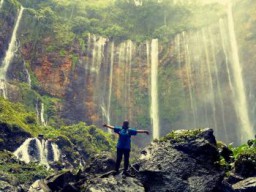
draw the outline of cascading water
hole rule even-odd
[[[218,99],[220,103],[221,114],[222,118],[222,127],[224,131],[225,135],[227,135],[226,124],[225,120],[224,105],[223,98],[220,86],[219,73],[219,71],[216,59],[216,50],[214,42],[213,34],[212,33],[212,29],[211,31],[208,27],[208,31],[210,39],[211,50],[213,61],[214,71],[217,87],[218,96],[217,100]]]
[[[23,144],[14,152],[14,155],[20,160],[26,162],[24,163],[29,163],[33,161],[38,162],[43,165],[45,165],[49,168],[49,162],[54,161],[56,162],[60,160],[60,156],[61,152],[59,149],[58,145],[54,143],[47,140],[35,138],[30,138],[25,140]]]
[[[7,99],[7,91],[6,82],[2,79],[0,79],[0,95],[4,96],[2,97],[6,99]]]
[[[185,55],[185,63],[187,78],[189,90],[190,105],[191,107],[193,118],[194,127],[196,127],[196,112],[194,102],[193,96],[192,83],[192,76],[191,78],[192,72],[191,61],[190,54],[191,56],[189,49],[188,38],[190,38],[185,35],[185,32],[183,32],[184,45]]]
[[[25,162],[25,163],[29,163],[31,161],[30,156],[28,152],[29,145],[32,139],[33,141],[33,138],[32,138],[30,138],[26,140],[25,141],[14,153],[15,156],[19,159]]]
[[[46,126],[46,122],[44,116],[44,103],[41,103],[40,117],[41,124],[44,126]]]
[[[151,121],[153,132],[153,138],[158,138],[162,134],[170,132],[170,124],[172,129],[199,127],[209,127],[214,129],[216,134],[219,139],[227,142],[240,142],[236,139],[241,134],[238,116],[244,117],[240,113],[238,109],[243,99],[238,99],[241,95],[236,92],[239,88],[233,64],[234,62],[234,51],[230,29],[230,19],[224,18],[217,23],[197,31],[189,31],[178,34],[173,41],[171,41],[169,50],[165,50],[165,46],[161,46],[158,51],[158,40],[156,39],[137,45],[129,40],[116,44],[107,39],[102,44],[100,38],[93,35],[88,36],[88,53],[92,53],[92,57],[88,57],[91,61],[85,69],[89,71],[88,80],[90,86],[87,92],[90,96],[90,91],[93,93],[88,103],[99,109],[95,111],[93,118],[97,119],[98,124],[102,120],[112,124],[119,124],[121,120],[128,118],[132,122],[136,122],[135,127],[142,125],[151,126],[146,123]],[[173,119],[168,117],[168,112],[173,113],[177,113],[177,117]],[[171,101],[166,102],[166,104],[158,103],[158,98]],[[160,117],[157,110],[161,110],[161,116]],[[142,107],[150,105],[146,110]],[[164,81],[167,85],[162,85]],[[150,110],[150,117],[148,115]]]
[[[109,83],[108,99],[107,117],[107,123],[110,124],[110,120],[111,108],[111,100],[112,94],[113,78],[113,73],[114,57],[114,52],[115,46],[113,41],[111,44],[111,49],[110,68]],[[110,129],[109,131],[111,131]]]
[[[57,144],[53,143],[51,143],[52,151],[53,149],[53,154],[54,156],[53,161],[57,161],[56,162],[60,160],[60,157],[61,153]]]
[[[151,43],[151,117],[153,128],[153,139],[158,139],[160,135],[159,127],[159,123],[158,104],[158,39],[153,39]]]
[[[225,30],[224,32],[225,27],[223,19],[221,18],[219,21],[219,30],[221,37],[221,41],[222,49],[224,53],[225,59],[225,64],[227,72],[228,80],[230,89],[232,92],[232,94],[234,94],[234,90],[233,85],[231,78],[231,77],[230,73],[231,74],[228,63],[229,61],[228,51],[226,50],[228,50],[227,45],[229,42],[226,40],[228,39],[226,34],[228,33]]]
[[[25,8],[21,7],[18,15],[16,23],[14,27],[14,28],[10,42],[8,46],[8,50],[6,51],[5,56],[3,60],[2,64],[0,68],[0,80],[6,82],[6,74],[10,64],[16,51],[17,51],[16,42],[17,37],[17,33],[20,23],[23,13],[24,9]],[[6,92],[7,92],[6,88],[4,91],[5,86],[1,86],[2,92],[6,94],[4,95],[7,96]]]
[[[215,129],[217,128],[216,111],[215,98],[215,94],[213,81],[212,74],[212,70],[210,58],[209,51],[207,44],[208,43],[207,40],[205,29],[202,30],[203,42],[205,53],[206,62],[208,75],[209,85],[209,100],[211,104],[212,111],[212,115],[214,124],[213,125]]]
[[[232,54],[232,68],[234,76],[234,83],[236,99],[235,104],[236,110],[238,114],[238,117],[240,121],[241,131],[241,141],[244,142],[249,139],[254,137],[254,133],[253,128],[249,118],[248,110],[248,106],[247,99],[245,93],[245,89],[243,80],[242,71],[241,65],[239,60],[238,51],[237,41],[235,31],[233,15],[232,10],[232,4],[230,0],[228,2],[227,18],[228,16],[228,26],[230,39]]]
[[[26,67],[25,63],[24,61],[24,66],[27,79],[27,82],[30,88],[31,88],[31,79],[30,74],[27,68]]]
[[[40,164],[44,165],[49,166],[47,159],[47,147],[45,145],[46,141],[45,143],[45,140],[41,140],[41,141],[37,138],[35,138],[37,150],[38,150],[39,160]]]

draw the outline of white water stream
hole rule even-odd
[[[236,99],[235,104],[236,110],[238,114],[238,117],[240,121],[241,129],[241,141],[244,142],[248,140],[249,139],[254,138],[254,133],[252,125],[250,120],[249,117],[248,105],[246,96],[246,92],[242,73],[242,69],[239,58],[238,51],[237,41],[235,31],[234,20],[232,10],[232,5],[231,1],[228,1],[227,15],[228,17],[228,26],[230,39],[232,54],[232,69],[234,76],[234,83]]]
[[[153,128],[153,139],[158,139],[160,135],[159,126],[159,121],[158,102],[158,39],[153,39],[151,43],[151,117]]]

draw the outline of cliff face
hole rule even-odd
[[[67,88],[70,84],[70,76],[72,72],[72,63],[71,59],[66,57],[62,58],[57,54],[53,53],[48,55],[43,55],[43,57],[37,59],[34,64],[33,63],[32,69],[36,77],[40,83],[40,86],[48,93],[56,97],[58,97],[63,98],[66,92]]]
[[[46,101],[46,110],[48,121],[53,116],[64,118],[67,123],[82,121],[99,125],[105,122],[113,124],[119,124],[125,119],[129,119],[133,127],[141,127],[153,130],[153,114],[159,118],[159,134],[163,135],[173,129],[197,127],[213,127],[219,139],[229,142],[236,140],[244,141],[252,136],[254,123],[253,118],[256,110],[247,108],[253,105],[253,101],[256,96],[254,88],[255,81],[254,66],[254,57],[252,51],[255,43],[253,34],[254,18],[253,9],[248,8],[253,2],[240,4],[245,8],[249,9],[249,18],[242,17],[244,11],[234,5],[233,7],[235,26],[239,26],[246,18],[243,28],[235,27],[239,52],[235,54],[232,48],[228,16],[224,15],[218,22],[204,28],[189,30],[178,33],[166,42],[159,41],[156,47],[152,39],[139,43],[128,40],[114,40],[91,34],[84,34],[80,36],[73,37],[72,43],[59,46],[62,39],[56,37],[56,32],[47,27],[44,20],[40,23],[37,16],[30,9],[25,11],[19,31],[20,48],[12,62],[8,71],[9,80],[14,84],[18,82],[29,82],[28,71],[32,82],[32,89],[43,95],[54,97],[59,101],[50,102]],[[237,77],[234,68],[234,60],[233,55],[238,55],[241,61],[244,81],[236,82]],[[241,106],[245,102],[239,101],[240,92],[235,85],[240,83],[244,84],[245,88],[244,94],[247,104]],[[158,62],[158,75],[155,79],[152,68],[154,61]],[[157,104],[153,104],[152,100],[154,93],[158,94]],[[250,123],[244,127],[243,117],[247,118]],[[36,23],[33,29],[24,26],[31,23]],[[55,105],[58,110],[53,111],[51,105]],[[30,35],[35,38],[33,42],[29,41]],[[156,78],[157,87],[152,86]],[[159,113],[151,111],[158,108]],[[248,52],[244,51],[249,47]],[[16,98],[12,100],[20,100]]]

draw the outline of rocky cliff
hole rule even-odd
[[[246,179],[247,177],[239,177],[237,172],[224,181],[225,171],[223,166],[219,164],[220,156],[212,129],[202,129],[200,130],[184,130],[174,131],[159,141],[154,142],[143,150],[141,155],[135,164],[132,165],[129,172],[131,176],[113,175],[114,161],[108,154],[99,155],[92,159],[85,170],[74,175],[69,172],[34,183],[33,188],[37,187],[44,191],[64,191],[68,190],[73,191],[86,191],[90,192],[97,191],[163,191],[183,192],[185,191],[206,192],[239,191],[239,190],[251,192],[255,189],[255,171],[253,177]],[[48,190],[44,190],[43,186],[47,186]],[[235,181],[235,177],[240,179]]]

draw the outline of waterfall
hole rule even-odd
[[[217,86],[218,97],[219,95],[218,100],[220,101],[220,105],[222,120],[222,124],[224,125],[222,125],[225,135],[227,135],[226,124],[225,120],[224,105],[222,93],[220,86],[219,73],[219,71],[216,59],[216,49],[214,43],[213,35],[212,33],[212,29],[211,31],[208,27],[209,32],[207,33],[209,33],[211,49],[213,61],[213,63],[215,74]]]
[[[6,99],[7,99],[7,91],[6,82],[2,79],[0,79],[0,95],[4,96],[2,97]]]
[[[153,128],[153,139],[158,139],[160,135],[159,127],[159,123],[158,104],[158,39],[153,39],[151,43],[151,116]]]
[[[24,8],[22,6],[19,12],[17,20],[14,28],[10,42],[8,46],[8,49],[6,53],[1,66],[0,67],[0,78],[1,82],[0,85],[0,89],[4,98],[7,98],[7,94],[6,83],[6,74],[9,66],[12,60],[14,55],[17,50],[15,43],[16,43],[16,39],[17,31],[19,27],[20,21],[21,20]],[[2,6],[3,2],[2,0],[0,5]]]
[[[57,144],[53,143],[51,143],[51,146],[53,151],[54,159],[52,160],[57,161],[61,160],[60,159],[60,153],[61,155],[59,148]]]
[[[208,48],[207,44],[207,40],[205,32],[205,29],[203,29],[202,32],[203,41],[203,45],[205,53],[206,62],[208,75],[209,85],[209,96],[208,98],[211,104],[212,112],[214,126],[215,130],[217,128],[216,111],[215,98],[214,91],[215,93],[214,88],[212,75],[212,71],[210,61],[210,57]]]
[[[0,3],[0,11],[3,5],[4,1],[4,0],[1,0]]]
[[[126,54],[125,71],[125,84],[127,88],[125,90],[125,98],[127,111],[126,118],[127,119],[131,120],[131,101],[130,97],[131,89],[131,77],[132,59],[132,54],[133,44],[131,40],[130,40],[126,42]]]
[[[19,26],[23,13],[24,8],[22,7],[21,7],[19,12],[17,20],[12,34],[11,40],[9,44],[8,49],[5,55],[5,57],[2,64],[0,68],[0,79],[2,79],[6,81],[6,74],[9,66],[17,49],[16,45],[17,33]]]
[[[31,77],[29,72],[27,68],[26,67],[25,63],[24,61],[24,66],[27,79],[27,82],[30,88],[31,88]]]
[[[41,103],[40,117],[41,124],[44,126],[46,126],[46,122],[44,118],[44,103]]]
[[[112,94],[113,78],[113,73],[114,57],[114,53],[115,47],[114,42],[111,42],[111,50],[110,67],[109,82],[108,100],[107,116],[108,117],[107,119],[107,123],[110,124],[110,120],[111,108],[111,100]],[[110,132],[111,132],[110,128],[109,131]]]
[[[238,114],[238,118],[239,118],[242,131],[241,132],[241,141],[244,142],[249,139],[254,138],[254,134],[253,129],[251,122],[249,118],[248,109],[247,99],[245,93],[244,80],[243,82],[242,70],[238,54],[238,49],[236,36],[235,31],[233,15],[232,10],[232,5],[231,1],[228,1],[228,8],[227,12],[228,20],[228,26],[230,39],[232,54],[232,65],[231,67],[233,71],[234,77],[234,83],[236,99],[235,104],[236,110]]]
[[[41,140],[41,141],[37,138],[35,138],[36,142],[36,146],[39,154],[38,153],[39,157],[39,160],[40,164],[45,165],[48,167],[49,165],[47,159],[47,147],[45,145],[46,143],[44,139]]]
[[[48,140],[35,138],[27,138],[23,143],[14,153],[15,156],[20,160],[26,162],[24,163],[29,163],[33,161],[39,162],[40,164],[45,165],[49,168],[49,162],[54,161],[56,162],[60,160],[60,156],[61,152],[59,149],[58,145]]]
[[[93,57],[92,62],[91,71],[96,73],[98,74],[100,70],[102,62],[102,60],[104,56],[104,47],[106,43],[107,39],[102,37],[97,38],[94,34],[93,36],[93,49],[92,53]]]
[[[36,112],[37,122],[39,122],[39,113],[38,102],[39,104],[38,97],[35,105],[35,108]]]
[[[185,32],[183,32],[184,45],[185,57],[185,63],[187,78],[189,90],[190,104],[192,112],[193,118],[193,123],[195,128],[196,126],[196,116],[197,118],[196,111],[194,101],[192,86],[192,70],[191,61],[190,54],[191,56],[189,49],[189,43],[188,41],[189,37],[185,35]]]
[[[29,163],[30,161],[30,156],[28,152],[29,145],[32,139],[33,141],[33,138],[32,138],[30,138],[26,140],[25,141],[14,153],[15,156],[22,161],[26,162],[24,163]]]
[[[224,31],[225,26],[222,18],[221,20],[220,18],[219,23],[219,29],[221,37],[222,48],[224,53],[225,59],[225,64],[227,72],[228,80],[230,89],[234,95],[234,90],[231,78],[230,71],[228,63],[229,62],[228,57],[227,45],[225,45],[229,43],[227,42],[226,44],[225,40],[227,39],[226,33],[228,32]]]

